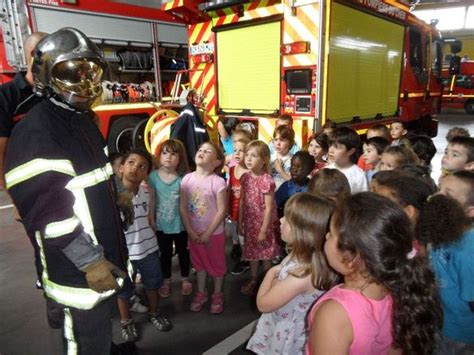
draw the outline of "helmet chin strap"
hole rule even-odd
[[[50,101],[57,106],[58,106],[70,111],[74,111],[80,113],[84,113],[90,111],[90,107],[89,107],[85,109],[79,108],[73,105],[66,101],[59,95],[55,93],[52,93],[54,94],[49,96]]]

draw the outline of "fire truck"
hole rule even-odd
[[[258,125],[259,139],[267,141],[271,138],[277,117],[283,113],[293,116],[298,145],[303,146],[310,131],[319,131],[328,119],[339,125],[349,125],[361,133],[375,123],[388,124],[396,119],[407,121],[410,127],[435,135],[437,130],[436,114],[440,111],[442,90],[439,80],[442,62],[442,41],[438,31],[409,12],[408,1],[380,0],[325,1],[315,0],[212,0],[208,2],[196,0],[174,0],[163,5],[162,9],[187,23],[189,52],[190,80],[192,87],[202,87],[207,100],[206,108],[212,120],[229,115],[253,121]]]
[[[474,114],[474,61],[470,60],[460,62],[459,67],[459,71],[446,76],[443,94],[443,108],[447,108],[464,109],[469,114]]]
[[[0,58],[0,79],[1,83],[11,80],[17,71],[26,69],[25,57],[23,51],[23,41],[33,31],[51,33],[63,27],[74,27],[82,31],[98,45],[109,63],[103,95],[100,104],[94,108],[100,120],[100,128],[109,145],[109,152],[127,150],[133,144],[138,145],[143,144],[143,131],[146,123],[151,116],[161,112],[165,115],[169,110],[163,111],[163,103],[173,84],[176,74],[187,68],[187,38],[185,25],[181,19],[164,12],[152,1],[148,0],[0,0],[1,9]]]

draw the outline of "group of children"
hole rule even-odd
[[[443,174],[439,188],[442,202],[436,192],[436,186],[429,176],[431,160],[436,152],[430,138],[422,136],[409,138],[402,122],[393,123],[390,130],[382,125],[370,127],[364,145],[355,131],[346,127],[330,127],[310,138],[306,150],[300,150],[295,140],[291,117],[283,116],[277,122],[272,141],[268,144],[255,139],[251,127],[233,122],[217,123],[225,137],[224,149],[211,142],[202,144],[195,156],[196,170],[188,173],[184,145],[177,140],[168,140],[160,145],[156,158],[156,169],[146,178],[152,165],[146,153],[135,151],[123,157],[118,170],[123,185],[131,194],[135,209],[134,224],[125,232],[133,265],[141,274],[148,301],[150,320],[160,330],[170,330],[171,322],[158,311],[158,296],[169,297],[171,290],[171,258],[174,243],[181,269],[181,294],[193,294],[193,286],[189,279],[190,262],[196,273],[196,289],[190,307],[192,312],[200,312],[210,298],[210,313],[218,314],[224,311],[223,281],[226,273],[225,234],[231,235],[234,244],[232,254],[238,262],[231,273],[238,274],[250,267],[250,276],[240,288],[244,295],[257,294],[257,305],[262,315],[246,348],[258,354],[341,353],[362,354],[442,352],[454,349],[459,353],[472,353],[474,344],[474,288],[473,271],[474,233],[471,225],[474,215],[474,137],[450,136],[442,164]],[[132,287],[119,298],[123,335],[126,340],[136,340],[136,332],[128,312],[130,304],[122,302],[133,294]],[[206,279],[208,274],[213,280],[213,291],[208,295]],[[260,263],[265,276],[261,282],[259,276]],[[444,223],[449,215],[459,217]],[[272,267],[277,257],[284,259]]]

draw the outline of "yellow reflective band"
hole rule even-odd
[[[110,163],[107,163],[104,167],[98,168],[91,171],[87,173],[74,177],[66,186],[67,189],[71,190],[78,189],[83,189],[92,186],[96,185],[104,181],[108,180],[113,173]]]
[[[42,282],[44,282],[44,280],[49,278],[46,261],[45,257],[44,252],[43,246],[41,238],[40,233],[38,230],[36,233],[35,231],[35,237],[38,247],[39,245],[40,260],[43,268],[42,275]]]
[[[425,93],[409,93],[408,96],[409,98],[414,97],[421,97],[425,96]],[[400,93],[400,97],[402,98],[406,95],[402,93],[401,95]]]
[[[72,163],[68,160],[63,160],[45,159],[39,158],[30,161],[17,167],[6,173],[5,177],[8,189],[31,178],[36,176],[50,171],[54,171],[68,175],[72,176],[76,176]]]
[[[130,259],[127,258],[127,271],[129,276],[132,281],[133,279],[134,269],[132,264],[131,263]]]
[[[75,216],[68,219],[61,221],[48,224],[45,229],[45,239],[55,238],[60,237],[67,234],[72,233],[81,222],[76,216]]]
[[[70,287],[57,284],[47,279],[43,279],[43,287],[48,297],[63,305],[79,309],[88,310],[93,308],[104,300],[115,294],[116,290],[111,290],[99,293],[87,288]],[[124,283],[124,278],[115,278],[118,284],[121,288]]]
[[[106,145],[103,150],[104,150],[104,154],[108,157],[109,155],[108,148]]]
[[[96,246],[98,243],[97,237],[95,235],[93,222],[88,203],[84,189],[76,189],[71,191],[75,198],[73,209],[75,214],[81,221],[85,232],[90,235],[93,242]]]
[[[69,309],[65,307],[64,312],[64,336],[66,340],[67,354],[68,355],[74,355],[78,353],[78,345],[75,339],[74,334],[73,321],[71,313]]]

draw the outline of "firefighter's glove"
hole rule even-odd
[[[115,290],[119,290],[120,288],[114,276],[124,278],[126,277],[126,273],[105,259],[102,259],[83,268],[82,271],[86,273],[86,279],[88,284],[91,289],[97,292],[102,292],[115,289]]]
[[[123,220],[124,226],[124,230],[128,230],[128,229],[134,222],[134,205],[132,201],[132,197],[130,193],[128,191],[124,191],[117,194],[117,205],[119,206]]]

